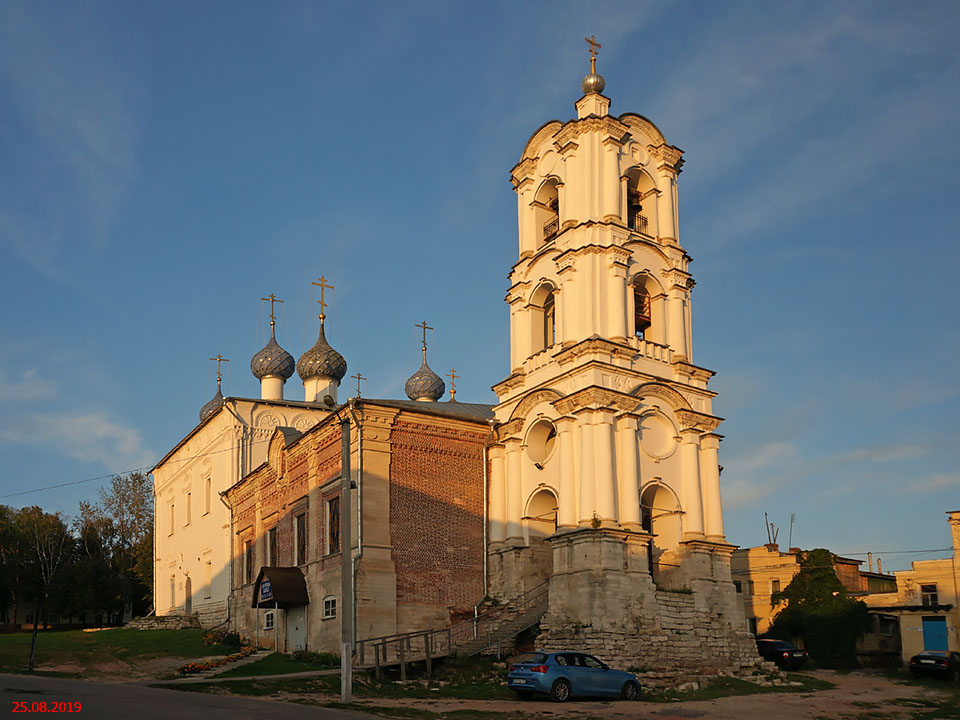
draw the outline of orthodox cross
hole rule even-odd
[[[462,377],[455,374],[455,369],[452,368],[451,371],[447,376],[451,378],[451,387],[450,391],[451,395],[451,401],[455,401],[455,390],[456,392],[455,383],[455,379]]]
[[[596,73],[596,58],[598,49],[602,47],[600,43],[596,41],[594,36],[592,34],[589,38],[585,38],[585,40],[590,46],[589,51],[591,55],[591,72]]]
[[[357,380],[357,392],[356,397],[359,398],[361,397],[361,381],[368,379],[361,375],[363,374],[359,373],[350,377]]]
[[[320,276],[319,282],[311,282],[312,285],[320,287],[321,291],[321,298],[318,302],[321,307],[321,311],[318,317],[321,321],[322,324],[325,319],[325,309],[326,305],[325,298],[325,289],[334,289],[334,286],[327,284],[324,276]]]
[[[214,357],[209,358],[210,361],[217,360],[217,377],[218,391],[221,384],[222,377],[221,366],[223,362],[229,362],[229,359],[223,357],[219,352],[218,355]]]
[[[427,348],[426,339],[426,334],[427,330],[431,330],[435,329],[426,324],[426,321],[424,321],[420,324],[415,325],[415,327],[421,328],[423,333],[422,348],[425,354]]]
[[[272,327],[275,323],[274,303],[283,303],[284,301],[276,298],[274,293],[272,293],[267,297],[261,297],[261,301],[270,301],[270,312],[271,325]]]

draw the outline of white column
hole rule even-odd
[[[620,525],[627,529],[640,530],[641,524],[639,490],[638,451],[638,419],[632,415],[620,415],[617,419],[617,440],[619,447],[619,464],[618,468],[619,488],[619,505]]]
[[[489,451],[491,467],[489,509],[489,537],[491,543],[503,542],[506,537],[506,491],[504,461],[504,446],[492,446]]]
[[[718,458],[719,436],[709,432],[701,438],[700,461],[701,482],[703,490],[703,504],[705,520],[705,532],[708,540],[719,542],[725,541],[724,535]]]
[[[283,394],[284,378],[273,375],[266,375],[261,380],[261,399],[268,400],[279,401],[283,401]]]
[[[684,326],[684,306],[681,288],[670,288],[667,300],[668,309],[667,338],[667,343],[676,355],[687,357],[686,340],[686,334]]]
[[[586,413],[579,418],[580,454],[579,489],[579,513],[578,523],[582,526],[589,526],[596,511],[596,472],[594,447],[595,443],[595,436],[593,430],[593,417]]]
[[[597,421],[594,426],[595,442],[596,488],[596,502],[598,515],[606,524],[609,520],[616,525],[619,521],[617,503],[619,494],[615,458],[615,451],[612,414],[608,412],[597,413]]]
[[[523,537],[522,524],[522,488],[521,465],[521,442],[519,438],[506,439],[506,514],[507,518],[506,527],[506,539],[521,542]]]
[[[574,436],[573,432],[574,418],[564,417],[556,420],[557,432],[559,471],[558,527],[577,527],[576,502],[576,480],[574,462]]]
[[[607,296],[608,296],[605,333],[607,338],[620,337],[626,338],[628,334],[628,293],[626,274],[626,268],[618,263],[610,267],[607,273]]]
[[[704,530],[703,519],[702,492],[700,478],[700,431],[694,428],[689,428],[681,431],[681,480],[683,511],[683,540],[702,539]]]
[[[677,240],[676,227],[674,221],[675,214],[674,203],[674,179],[672,171],[665,167],[661,167],[659,188],[660,192],[657,197],[657,213],[658,231],[661,238],[668,239],[675,242]]]
[[[619,143],[610,138],[602,142],[601,167],[602,178],[601,179],[603,191],[601,216],[603,220],[614,220],[620,216],[620,178],[618,157]]]

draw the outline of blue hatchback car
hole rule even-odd
[[[548,694],[555,702],[563,702],[574,696],[589,697],[618,697],[628,700],[636,700],[640,693],[640,684],[636,676],[630,673],[612,669],[597,658],[587,654],[574,651],[553,652],[537,651],[522,655],[514,662],[508,675],[508,686],[522,697],[528,697],[534,693]]]

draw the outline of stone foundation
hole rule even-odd
[[[528,545],[520,545],[512,546],[501,543],[492,545],[488,556],[489,594],[500,601],[508,601],[547,581],[551,575],[553,551],[549,539],[535,539]]]
[[[139,618],[126,624],[125,627],[130,629],[149,630],[187,629],[200,628],[200,622],[196,615],[167,615],[163,616],[152,616],[143,618]]]
[[[651,534],[620,530],[583,528],[556,534],[550,539],[553,549],[553,574],[550,580],[549,610],[541,622],[540,647],[550,650],[574,649],[587,651],[620,668],[632,668],[654,686],[670,687],[717,674],[751,675],[773,669],[759,658],[753,635],[746,631],[730,575],[731,544],[696,541],[684,543],[672,554],[677,564],[666,573],[670,589],[656,587],[650,574],[649,549]]]

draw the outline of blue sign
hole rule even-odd
[[[271,600],[273,599],[272,588],[270,581],[266,578],[264,578],[261,583],[260,588],[260,602]]]

